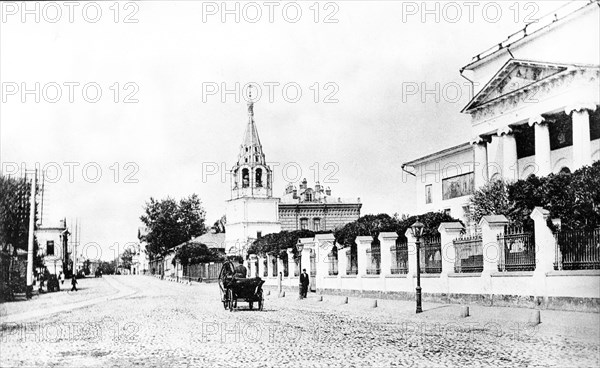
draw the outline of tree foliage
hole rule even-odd
[[[600,225],[600,162],[596,162],[591,166],[586,166],[572,173],[564,173],[554,174],[544,177],[530,176],[526,179],[507,184],[502,182],[490,183],[476,192],[471,199],[471,203],[474,209],[473,218],[477,223],[484,215],[499,214],[505,215],[513,223],[527,228],[533,226],[529,216],[534,207],[538,206],[549,210],[551,218],[560,218],[564,229],[591,229]]]
[[[316,234],[329,233],[331,232],[315,232],[308,230],[296,230],[292,231],[282,231],[278,233],[273,233],[262,236],[260,239],[256,239],[251,245],[248,250],[248,254],[259,254],[257,255],[273,254],[279,257],[285,257],[287,253],[287,248],[292,248],[295,256],[296,256],[295,246],[300,238],[313,238]]]
[[[226,215],[223,215],[221,218],[216,221],[215,222],[212,227],[215,231],[215,233],[225,233],[226,229],[226,225],[227,221],[226,219]]]
[[[125,249],[120,258],[121,258],[121,266],[126,269],[130,269],[132,264],[132,260],[135,253],[130,249]]]
[[[442,222],[462,222],[442,212],[429,212],[418,216],[406,216],[400,217],[396,215],[392,216],[385,214],[371,215],[373,214],[366,215],[353,222],[347,224],[343,227],[335,232],[336,243],[341,245],[341,247],[351,247],[356,245],[355,241],[358,236],[369,236],[373,237],[373,243],[377,245],[379,234],[383,232],[396,232],[400,239],[405,239],[405,234],[409,227],[417,221],[417,217],[424,225],[423,236],[430,236],[439,234],[437,229]]]
[[[28,237],[30,210],[31,181],[22,178],[13,178],[0,176],[0,245],[5,245],[12,244],[13,247],[26,250],[28,247]]]
[[[178,260],[183,266],[213,262],[219,262],[224,260],[224,256],[217,251],[209,248],[205,244],[197,243],[187,243],[178,248],[172,262],[174,266]]]
[[[151,259],[157,256],[163,256],[172,248],[206,232],[205,223],[205,212],[202,206],[200,198],[195,194],[186,198],[182,199],[178,202],[171,198],[167,198],[159,201],[152,198],[147,202],[144,209],[145,213],[140,218],[142,222],[146,225],[148,232],[145,238],[147,244],[146,249]]]

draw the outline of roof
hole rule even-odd
[[[402,169],[406,166],[412,166],[420,164],[424,162],[427,162],[437,158],[442,157],[447,155],[459,153],[471,149],[471,145],[470,142],[466,142],[434,153],[424,156],[402,164]]]
[[[209,248],[212,249],[225,248],[225,233],[214,233],[212,230],[207,233],[192,239],[187,243],[200,243],[205,245]]]
[[[598,66],[583,64],[564,64],[543,62],[518,59],[509,59],[501,68],[475,96],[471,100],[463,109],[461,112],[467,112],[491,102],[501,99],[506,96],[525,90],[546,80],[554,77],[565,71],[569,72],[574,70],[583,69],[598,69]]]
[[[512,46],[525,40],[549,27],[562,23],[565,19],[569,18],[580,11],[593,5],[600,5],[600,0],[588,0],[587,4],[580,1],[573,1],[564,5],[552,12],[536,19],[528,24],[523,28],[508,36],[505,40],[474,56],[469,63],[460,69],[461,72],[476,67],[479,63],[503,50],[507,50]]]

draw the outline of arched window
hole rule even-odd
[[[261,187],[263,186],[262,181],[262,170],[261,168],[257,168],[255,171],[255,179],[256,187]]]
[[[571,172],[571,170],[567,167],[562,167],[560,171],[559,170],[559,174],[570,174]]]
[[[246,168],[245,167],[242,171],[242,187],[245,188],[249,187],[249,170]]]

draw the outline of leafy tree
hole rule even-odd
[[[0,245],[12,244],[15,248],[27,250],[28,246],[28,237],[30,209],[31,182],[23,178],[13,178],[0,176]],[[35,190],[39,192],[39,185]],[[35,220],[37,222],[37,212]]]
[[[572,173],[566,173],[552,174],[546,177],[539,177],[532,175],[526,179],[507,184],[500,182],[490,183],[476,192],[471,200],[474,210],[474,220],[478,222],[482,216],[494,214],[503,214],[513,223],[530,229],[533,225],[529,216],[534,207],[539,206],[549,210],[551,218],[560,218],[564,229],[592,229],[600,225],[600,162],[596,161],[593,165],[584,167]]]
[[[125,249],[123,253],[121,255],[121,263],[122,267],[126,269],[130,269],[132,264],[132,260],[135,253],[130,249]]]
[[[269,254],[273,254],[281,258],[287,257],[287,249],[292,247],[295,257],[296,253],[295,246],[300,238],[310,238],[315,236],[315,234],[330,233],[330,232],[315,232],[308,230],[295,230],[293,231],[282,231],[278,233],[273,233],[265,235],[260,238],[255,240],[248,250],[248,254],[257,254],[262,255]]]
[[[498,181],[488,182],[487,184],[473,194],[470,201],[472,209],[469,219],[478,224],[482,217],[488,215],[498,215],[503,214],[507,215],[510,211],[510,204],[508,194],[507,184],[503,181]]]
[[[196,193],[178,202],[171,198],[168,198],[158,201],[152,198],[146,204],[144,209],[145,213],[140,217],[142,222],[147,226],[148,232],[144,239],[147,241],[146,249],[151,259],[157,256],[164,256],[172,248],[206,232],[205,223],[205,213],[200,200]]]
[[[224,256],[215,250],[208,248],[205,244],[197,243],[187,243],[177,249],[177,250],[173,259],[172,264],[175,265],[177,261],[184,266],[203,263],[224,261]]]
[[[401,218],[396,215],[392,217],[386,214],[370,215],[366,215],[353,222],[346,224],[343,228],[339,229],[335,232],[336,243],[340,244],[343,247],[356,247],[355,241],[357,236],[369,236],[373,237],[373,244],[379,244],[378,236],[382,232],[396,232],[400,239],[405,239],[405,234],[409,227],[419,219],[424,225],[423,236],[427,236],[438,235],[438,227],[443,222],[453,222],[460,221],[442,212],[429,212],[419,216],[404,216]]]
[[[116,262],[114,261],[108,262],[104,261],[100,263],[99,268],[102,272],[102,274],[107,275],[111,275],[115,273],[116,269]]]

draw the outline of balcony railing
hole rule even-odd
[[[554,265],[555,270],[572,270],[595,269],[600,269],[600,227],[592,230],[562,231],[555,234],[556,240],[556,259]]]
[[[455,262],[455,273],[468,273],[483,272],[483,255],[482,238],[481,234],[476,234],[471,236],[465,236],[454,240],[454,245],[456,253]]]
[[[497,236],[500,253],[498,265],[499,272],[510,271],[531,271],[535,270],[536,261],[535,254],[535,242],[533,233],[526,232],[521,228],[506,226],[503,234]]]

